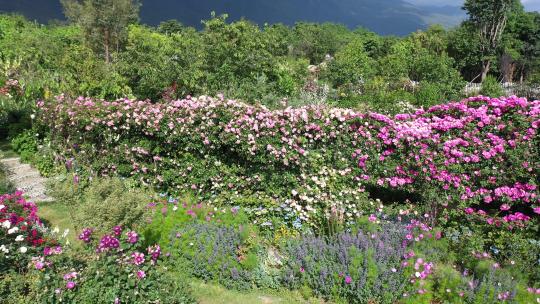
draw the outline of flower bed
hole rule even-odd
[[[188,294],[181,280],[167,281],[168,275],[159,263],[162,259],[160,245],[145,246],[143,238],[133,231],[117,226],[110,233],[96,238],[91,228],[85,228],[78,237],[86,246],[85,250],[73,248],[59,241],[62,237],[55,231],[50,231],[38,217],[36,205],[24,199],[22,192],[0,195],[0,282],[0,296],[9,303],[97,303],[195,303]]]

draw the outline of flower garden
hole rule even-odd
[[[188,282],[193,279],[214,283],[233,290],[289,290],[299,292],[306,303],[314,299],[332,303],[540,303],[540,240],[538,236],[540,213],[540,102],[516,97],[493,98],[480,96],[392,115],[323,106],[271,109],[224,98],[203,96],[158,103],[125,99],[111,101],[61,96],[37,103],[31,130],[14,138],[11,146],[52,180],[51,195],[70,212],[78,238],[70,241],[38,216],[40,206],[26,201],[21,191],[0,195],[0,265],[2,280],[0,292],[14,303],[195,303]]]

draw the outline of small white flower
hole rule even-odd
[[[191,241],[189,245],[192,246],[195,244],[192,242]]]
[[[60,229],[59,231],[59,227],[55,227],[53,230],[53,234],[54,232],[55,234],[59,233]]]
[[[2,227],[7,228],[5,229],[9,229],[11,226],[11,224],[9,220],[7,220],[2,223]]]
[[[418,279],[421,275],[420,272],[415,272],[415,275]]]
[[[65,229],[62,236],[64,238],[66,238],[69,232],[69,229]]]
[[[25,246],[21,247],[20,247],[19,251],[22,253],[26,253],[27,251],[27,247],[23,247]]]
[[[24,236],[22,235],[18,235],[15,240],[16,242],[20,242],[24,240]]]
[[[173,205],[173,211],[177,211],[178,209],[179,208],[175,205],[174,207]]]
[[[0,251],[4,252],[5,253],[9,253],[9,249],[4,245],[1,245],[0,247]]]
[[[12,234],[17,232],[19,229],[18,227],[14,227],[8,230],[8,234]]]
[[[1,204],[0,207],[0,211],[4,209],[5,207],[5,205]]]

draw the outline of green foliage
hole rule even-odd
[[[504,95],[504,91],[501,86],[497,79],[491,76],[488,76],[482,84],[482,88],[480,92],[482,95],[487,96],[495,96],[499,97]]]
[[[58,202],[66,205],[70,210],[70,215],[76,228],[81,229],[87,227],[92,227],[99,231],[107,231],[118,225],[125,227],[138,227],[144,222],[146,209],[150,196],[149,192],[141,189],[129,189],[122,180],[114,178],[106,178],[97,180],[86,185],[80,185],[74,182],[70,179],[66,178],[57,181],[53,186],[52,194]]]
[[[14,151],[19,154],[23,162],[29,162],[33,160],[34,156],[38,151],[38,146],[37,139],[33,130],[29,130],[23,133],[22,133],[16,137],[11,141],[11,146]]]
[[[11,273],[4,273],[0,274],[0,295],[4,304],[21,304],[33,302],[36,298],[39,291],[36,276],[30,275],[25,273],[23,274],[13,272]]]
[[[205,20],[202,32],[173,20],[167,21],[155,28],[135,25],[138,4],[130,0],[70,1],[65,0],[66,15],[76,24],[68,26],[51,25],[39,26],[19,16],[1,16],[2,34],[0,38],[0,82],[15,78],[21,85],[20,100],[29,103],[63,93],[72,96],[81,95],[112,99],[134,95],[140,99],[169,100],[191,95],[224,93],[228,97],[279,108],[282,98],[287,98],[291,105],[325,102],[351,107],[379,109],[385,112],[392,106],[382,105],[380,109],[376,105],[403,100],[418,106],[426,106],[445,101],[459,99],[466,80],[476,80],[482,64],[497,72],[510,70],[499,57],[505,54],[510,56],[515,72],[504,74],[517,80],[533,80],[540,64],[537,48],[540,38],[536,20],[540,20],[539,14],[525,12],[513,6],[508,17],[508,27],[500,40],[500,47],[487,54],[483,40],[476,35],[480,27],[471,21],[465,22],[458,28],[448,31],[437,25],[402,38],[381,36],[363,29],[350,31],[343,26],[329,23],[320,24],[300,22],[291,28],[281,24],[267,25],[261,28],[245,20],[228,23],[226,15]],[[380,80],[388,83],[383,96],[363,87]],[[310,93],[312,82],[324,89],[323,99]],[[13,134],[27,127],[28,119],[21,126],[10,118]],[[6,113],[0,110],[0,131],[6,133]],[[403,86],[410,81],[420,82],[420,91]],[[308,64],[316,65],[318,72],[314,74],[307,71]],[[113,2],[115,10],[100,10],[102,6],[112,7]],[[24,106],[26,118],[31,106]],[[105,45],[109,48],[109,55],[105,55]]]
[[[414,93],[416,98],[415,105],[428,107],[437,104],[446,100],[446,95],[444,90],[444,86],[439,83],[421,82],[418,91]]]
[[[467,12],[469,19],[465,22],[470,24],[471,28],[478,39],[481,57],[477,58],[477,62],[481,63],[481,81],[483,82],[490,69],[491,62],[496,55],[510,14],[514,8],[520,6],[520,2],[516,0],[466,0],[462,8]]]
[[[334,85],[339,86],[350,84],[355,85],[362,82],[371,77],[374,71],[373,67],[375,62],[370,58],[365,50],[364,42],[358,39],[354,39],[336,53],[335,58],[329,65],[328,72],[328,76]]]
[[[499,230],[492,227],[488,227],[474,221],[470,221],[467,225],[455,225],[451,226],[446,229],[447,238],[451,249],[458,256],[462,258],[461,263],[467,268],[473,268],[477,261],[471,253],[487,254],[506,266],[511,267],[513,276],[517,279],[534,282],[539,280],[540,274],[538,266],[540,266],[540,242],[533,237],[538,233],[536,226],[518,233],[510,231]]]
[[[35,129],[30,129],[18,135],[12,139],[11,144],[12,149],[18,154],[19,154],[22,161],[33,165],[37,168],[41,175],[47,177],[51,175],[55,169],[54,160],[52,156],[52,152],[44,147],[38,148],[38,140]]]
[[[184,31],[185,28],[179,21],[175,20],[167,20],[169,21],[165,21],[161,22],[157,28],[157,32],[168,35],[177,34],[179,34]]]
[[[347,28],[345,26],[336,24],[328,23],[319,24],[303,22],[297,22],[293,29],[293,37],[292,54],[298,56],[308,58],[311,64],[318,64],[322,62],[326,55],[334,55],[342,47],[347,44],[351,35]]]
[[[147,267],[143,268],[146,274],[145,279],[138,279],[135,274],[129,275],[131,271],[126,266],[121,264],[115,259],[108,256],[100,259],[91,260],[86,266],[84,274],[88,276],[84,282],[74,291],[72,296],[73,300],[67,302],[78,303],[90,303],[94,302],[105,303],[113,303],[117,298],[129,303],[146,303],[157,301],[161,303],[184,304],[191,304],[196,302],[192,297],[187,286],[187,281],[178,275],[173,277],[163,266]]]
[[[204,52],[204,69],[206,73],[206,83],[205,93],[213,93],[228,89],[226,84],[230,83],[235,84],[251,80],[260,75],[270,77],[273,65],[275,64],[273,56],[269,53],[267,44],[259,28],[254,24],[245,20],[238,21],[227,25],[226,21],[227,15],[223,15],[203,22],[204,28],[201,34],[203,42]]]
[[[32,103],[31,103],[21,97],[22,92],[18,82],[9,79],[4,85],[0,84],[0,90],[8,91],[4,95],[0,92],[0,140],[13,138],[25,130],[31,127],[31,121],[30,116],[33,109]]]
[[[102,54],[107,64],[111,59],[111,54],[115,48],[117,52],[124,41],[126,36],[127,25],[138,21],[139,3],[137,0],[85,0],[81,1],[73,0],[62,0],[61,2],[64,8],[64,12],[68,19],[82,28],[87,42],[94,50]]]
[[[129,30],[126,51],[121,54],[119,68],[122,75],[128,79],[129,86],[133,89],[135,95],[145,98],[158,99],[162,98],[167,89],[173,90],[167,94],[169,99],[201,92],[200,83],[204,75],[202,70],[203,58],[200,48],[201,38],[193,31],[187,30],[179,32],[174,32],[166,35],[155,32],[148,28],[140,26],[131,26]]]

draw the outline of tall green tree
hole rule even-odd
[[[515,7],[519,4],[519,0],[466,0],[463,7],[466,11],[469,17],[466,22],[471,23],[477,32],[480,43],[480,50],[482,54],[481,63],[481,82],[484,81],[491,67],[493,57],[495,57],[510,14]]]
[[[540,64],[540,13],[536,12],[526,12],[522,9],[513,13],[509,18],[507,29],[503,37],[503,53],[501,63],[501,71],[506,81],[512,81],[514,78],[522,82],[532,73],[539,70]]]
[[[181,33],[185,28],[180,22],[174,19],[170,20],[169,20],[161,22],[157,28],[157,32],[164,34],[169,35]]]
[[[60,0],[64,8],[64,13],[71,22],[77,24],[84,30],[86,39],[90,46],[97,52],[103,55],[105,62],[109,63],[111,59],[111,53],[114,51],[118,52],[127,36],[127,25],[138,22],[138,16],[140,4],[138,0]]]

